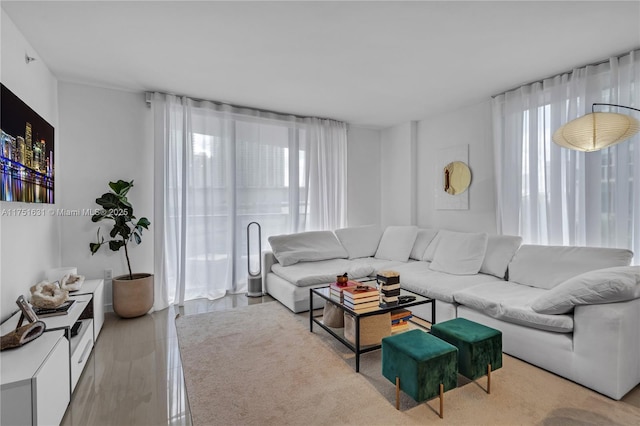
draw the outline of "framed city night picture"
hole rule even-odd
[[[0,159],[1,177],[0,200],[39,203],[54,203],[54,128],[6,87],[1,83],[0,101]]]

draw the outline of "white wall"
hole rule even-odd
[[[143,93],[133,93],[65,82],[61,82],[59,88],[60,136],[65,142],[60,151],[58,174],[62,208],[70,210],[97,209],[95,199],[109,190],[108,182],[120,179],[136,181],[128,196],[134,208],[134,213],[138,218],[144,216],[153,222],[153,162],[152,119],[151,109],[147,108]],[[91,256],[88,243],[96,241],[96,231],[101,225],[103,235],[108,238],[109,225],[92,223],[90,216],[61,216],[62,244],[62,266],[78,266],[78,272],[88,278],[103,278],[105,269],[112,269],[114,277],[126,273],[126,263],[123,250],[116,253],[103,246],[97,254]],[[142,245],[133,245],[129,253],[133,272],[153,272],[153,228],[143,235]],[[105,304],[111,305],[111,281],[105,281]]]
[[[58,218],[48,214],[43,217],[23,216],[14,216],[10,213],[13,209],[22,208],[53,209],[59,205],[59,190],[61,186],[58,177],[60,148],[66,143],[58,134],[57,82],[53,75],[5,12],[1,9],[1,54],[0,81],[55,128],[54,160],[56,169],[55,180],[55,189],[56,205],[10,202],[0,202],[0,208],[5,214],[0,214],[0,321],[5,319],[18,308],[14,301],[20,294],[29,295],[29,287],[43,279],[46,270],[60,265],[60,240]],[[25,57],[27,53],[38,60],[26,64]]]
[[[348,132],[348,139],[347,208],[347,226],[354,226],[374,224],[380,224],[381,207],[380,198],[380,183],[381,183],[379,166],[380,162],[380,130],[350,126]]]
[[[390,225],[409,225],[416,224],[416,215],[417,211],[416,202],[416,150],[417,126],[416,122],[409,122],[381,130],[381,159],[380,163],[381,189],[380,203],[382,208],[381,217],[381,223],[383,227]]]
[[[417,156],[419,166],[417,176],[417,225],[423,227],[444,228],[454,230],[496,233],[495,180],[491,123],[491,111],[490,100],[480,104],[449,112],[423,120],[418,123],[418,133]],[[435,189],[434,180],[438,179],[441,171],[435,169],[435,162],[439,148],[469,144],[469,165],[472,175],[472,180],[469,190],[469,210],[437,210],[435,206]]]

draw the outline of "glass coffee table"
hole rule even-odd
[[[436,318],[436,300],[418,294],[401,288],[400,296],[414,296],[415,300],[405,303],[398,304],[393,306],[382,306],[375,310],[364,313],[357,313],[339,301],[336,296],[331,296],[330,286],[315,288],[310,289],[310,321],[309,326],[312,333],[314,322],[355,353],[356,361],[355,371],[359,373],[360,357],[361,354],[373,351],[381,348],[381,344],[369,345],[360,347],[360,322],[362,318],[392,312],[392,311],[430,303],[432,307],[431,324],[435,324]],[[322,319],[322,314],[318,315],[314,315],[314,308],[313,303],[314,295],[319,297],[333,304],[343,311],[352,315],[355,319],[355,344],[353,344],[344,336],[344,328],[335,328],[325,325]],[[422,327],[419,323],[413,323]]]

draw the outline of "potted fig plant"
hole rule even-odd
[[[102,236],[99,227],[97,233],[97,242],[88,244],[93,256],[104,244],[108,244],[109,249],[116,252],[123,248],[127,264],[128,274],[112,278],[113,310],[120,316],[124,318],[134,318],[145,314],[153,307],[154,292],[153,275],[148,273],[132,273],[129,255],[129,243],[141,244],[143,230],[148,230],[150,223],[146,217],[135,218],[132,204],[127,200],[127,194],[133,186],[133,181],[119,180],[108,184],[111,190],[95,200],[101,207],[92,215],[91,222],[100,222],[104,220],[112,221],[113,225],[109,233],[111,239],[107,240]]]

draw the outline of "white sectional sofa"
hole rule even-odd
[[[309,288],[327,285],[346,272],[352,280],[376,276],[376,271],[392,269],[400,273],[402,288],[436,299],[436,322],[463,317],[503,331],[503,351],[618,400],[640,382],[640,266],[629,266],[633,253],[624,249],[522,245],[520,237],[423,229],[410,226],[391,226],[382,231],[374,225],[337,230],[303,233],[269,238],[272,250],[263,254],[265,291],[296,313],[309,309]],[[412,309],[417,317],[430,318],[430,306],[423,311]]]

